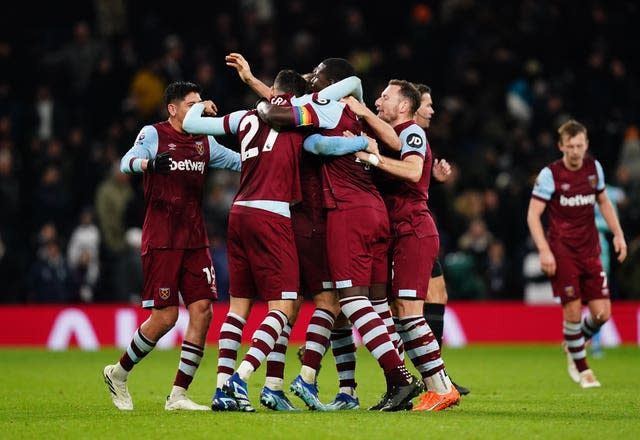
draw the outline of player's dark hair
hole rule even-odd
[[[277,75],[274,82],[274,87],[279,90],[286,93],[291,93],[298,97],[304,95],[306,92],[307,86],[307,82],[303,76],[294,70],[286,69],[280,71]]]
[[[336,82],[351,76],[355,76],[355,70],[351,63],[347,60],[343,58],[329,58],[324,60],[321,64],[324,64],[324,73],[327,79]]]
[[[421,95],[417,88],[410,82],[405,80],[393,79],[389,81],[388,85],[394,85],[399,87],[400,94],[407,99],[408,99],[411,106],[411,115],[413,115],[419,108],[421,104]]]
[[[572,138],[580,133],[584,133],[587,138],[587,131],[586,127],[582,124],[575,120],[571,119],[562,124],[558,129],[558,134],[561,141],[565,137]]]
[[[422,83],[414,83],[414,85],[420,94],[421,96],[425,94],[431,94],[431,88],[428,86]]]
[[[183,81],[176,81],[169,84],[166,88],[164,94],[164,100],[165,106],[176,101],[180,101],[184,99],[188,94],[193,92],[197,93],[201,93],[201,88],[196,84],[191,82]]]

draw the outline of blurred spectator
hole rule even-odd
[[[625,209],[620,218],[622,226],[631,233],[638,230],[640,226],[640,131],[636,125],[629,125],[625,131],[625,135],[618,162],[616,175],[617,181],[624,191],[627,200]]]
[[[162,71],[164,79],[167,84],[176,81],[184,79],[183,66],[182,67],[184,53],[182,40],[177,34],[169,34],[164,41],[164,47],[165,51],[162,62]]]
[[[2,214],[0,217],[0,232],[13,230],[18,226],[20,215],[20,184],[14,171],[13,160],[13,155],[11,150],[0,150],[0,211]]]
[[[79,287],[79,297],[82,302],[93,302],[95,288],[98,281],[100,270],[99,250],[100,244],[100,233],[98,228],[95,224],[93,210],[87,207],[82,212],[80,216],[80,222],[72,232],[67,249],[67,257],[68,263],[76,283]]]
[[[143,287],[143,272],[141,256],[141,251],[142,231],[140,227],[132,227],[127,229],[125,236],[127,246],[122,257],[125,270],[123,271],[122,288],[124,295],[121,299],[134,304],[139,304],[141,300],[141,296]]]
[[[95,202],[96,212],[102,238],[103,262],[101,266],[105,269],[103,273],[104,289],[107,299],[114,301],[128,301],[128,293],[126,280],[127,264],[126,257],[128,250],[125,234],[125,216],[127,204],[133,196],[133,191],[129,183],[129,176],[120,172],[119,167],[119,162],[115,161],[111,166],[111,174],[98,186]]]
[[[64,130],[67,129],[67,110],[62,102],[54,96],[50,85],[44,84],[39,84],[36,89],[34,99],[28,117],[28,127],[40,141],[50,141],[53,137],[64,135]]]
[[[105,49],[103,43],[93,37],[90,24],[84,20],[80,20],[74,23],[72,30],[72,39],[59,50],[48,54],[43,62],[57,71],[60,82],[59,87],[63,87],[68,92],[69,100],[76,110],[74,116],[82,118],[83,105],[88,97],[87,92],[89,88],[91,76],[97,63]]]
[[[638,280],[640,272],[640,235],[636,234],[635,238],[630,241],[628,248],[628,254],[624,264],[620,268],[620,272],[617,281],[621,295],[624,295],[624,298],[634,300],[640,300],[640,284]]]
[[[448,253],[445,257],[443,269],[447,283],[447,289],[449,300],[475,300],[484,299],[486,294],[486,286],[482,278],[477,272],[476,263],[472,255],[461,251]]]
[[[137,119],[143,122],[156,119],[156,116],[160,110],[163,99],[163,95],[165,87],[165,82],[162,76],[160,60],[152,60],[135,73],[131,81],[130,90],[127,107],[137,115]]]
[[[126,71],[118,62],[111,51],[106,51],[97,59],[95,68],[91,74],[91,78],[86,92],[92,101],[99,105],[92,105],[92,113],[90,118],[87,118],[86,126],[91,132],[99,135],[103,134],[111,123],[121,118],[120,112],[123,106],[128,91],[122,87],[128,80]]]
[[[493,234],[488,230],[485,222],[480,218],[475,218],[470,221],[467,229],[458,240],[458,247],[462,250],[474,256],[477,266],[483,267],[487,258],[489,247],[493,239]]]
[[[114,37],[123,35],[127,30],[127,0],[94,0],[93,2],[96,12],[96,26],[100,35],[104,37]]]
[[[0,229],[0,280],[2,280],[3,288],[0,294],[0,303],[6,303],[25,302],[26,298],[21,295],[22,285],[28,279],[25,275],[29,266],[25,267],[25,255],[19,251],[23,248],[24,242],[13,240]]]
[[[618,161],[618,180],[623,184],[632,185],[633,183],[640,182],[640,131],[637,126],[633,125],[626,128],[622,145]]]
[[[504,299],[510,292],[507,290],[509,286],[508,279],[510,269],[503,243],[499,240],[492,240],[488,248],[487,255],[486,274],[488,294],[491,299]]]
[[[29,270],[28,285],[29,283],[29,299],[34,302],[45,303],[62,303],[75,301],[77,291],[74,279],[62,252],[60,244],[56,239],[45,241],[38,250],[38,257]]]
[[[65,232],[69,231],[73,220],[71,218],[71,202],[68,189],[64,185],[61,179],[60,169],[55,164],[50,164],[45,167],[40,177],[40,184],[35,190],[32,198],[31,213],[35,225],[39,226],[47,222],[53,222],[56,226],[58,230]]]

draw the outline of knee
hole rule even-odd
[[[161,330],[163,334],[167,332],[172,329],[175,325],[178,318],[178,314],[177,310],[168,310],[161,312],[154,315],[155,320],[156,324]]]
[[[207,302],[202,304],[196,303],[189,307],[189,318],[191,322],[196,323],[200,326],[207,327],[210,325],[213,316],[212,307],[210,302],[206,301]]]
[[[340,305],[336,293],[332,291],[325,291],[317,294],[313,298],[316,308],[319,308],[330,311],[336,317],[340,311]]]
[[[303,302],[303,298],[299,296],[299,298],[295,300],[293,305],[293,309],[291,313],[288,318],[290,327],[293,327],[298,317],[299,313],[301,307]]]
[[[446,304],[448,300],[448,296],[443,276],[438,276],[430,279],[426,298],[426,302],[430,303],[439,304]]]
[[[394,301],[395,309],[395,316],[402,317],[418,315],[422,315],[423,307],[424,302],[417,300],[405,300],[397,299]]]
[[[209,306],[203,309],[201,313],[201,317],[202,321],[208,325],[211,323],[213,315],[212,308],[210,304]]]
[[[596,314],[592,315],[594,320],[598,325],[602,325],[606,323],[610,318],[611,314],[610,310],[601,310],[603,311],[598,311]]]
[[[292,317],[293,317],[294,311],[294,301],[287,301],[280,305],[278,308],[281,312],[285,314],[287,318],[287,322],[291,323],[290,322]]]

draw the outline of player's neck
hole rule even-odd
[[[584,159],[580,160],[579,163],[574,164],[570,163],[568,159],[563,157],[563,163],[565,167],[566,168],[571,171],[577,171],[581,169],[584,163]]]
[[[406,116],[400,116],[390,123],[391,127],[395,127],[408,121],[413,121],[413,118]]]
[[[182,123],[176,120],[175,118],[169,117],[168,120],[173,129],[180,133],[184,134],[185,132],[183,128]]]

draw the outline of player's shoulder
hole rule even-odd
[[[291,100],[292,105],[299,105],[312,104],[315,108],[339,106],[341,108],[346,106],[346,105],[334,100],[323,98],[321,98],[317,92],[303,95],[299,97],[292,97]]]
[[[591,156],[586,156],[584,159],[584,163],[587,164],[590,169],[594,169],[594,168],[599,171],[603,169],[601,163],[595,158]]]
[[[416,122],[412,120],[401,124],[395,127],[397,132],[404,135],[415,134],[422,137],[422,138],[426,138],[426,133]]]
[[[552,169],[551,164],[548,165],[542,168],[538,174],[538,176],[537,180],[549,179],[553,180],[554,178]]]
[[[547,165],[543,170],[546,169],[553,174],[556,174],[566,169],[562,160],[563,159],[559,159],[557,160],[552,162]]]
[[[427,144],[426,135],[423,129],[417,124],[413,121],[408,121],[395,127],[396,131],[403,142],[405,144],[409,147],[415,149],[420,149],[425,148]]]
[[[136,136],[135,144],[140,145],[158,138],[158,131],[156,127],[157,124],[149,124],[151,125],[146,125],[141,128],[137,137]]]

